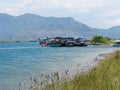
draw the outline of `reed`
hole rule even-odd
[[[25,90],[116,90],[120,90],[120,51],[118,51],[112,52],[114,53],[104,55],[105,59],[106,60],[101,60],[95,67],[88,71],[84,72],[80,70],[77,70],[76,74],[74,76],[70,76],[69,72],[67,69],[62,75],[62,76],[57,72],[53,73],[50,75],[43,75],[43,74],[39,77],[42,77],[42,82],[41,79],[35,78],[31,78],[29,87],[26,87]],[[22,88],[22,84],[19,84],[19,89],[23,90],[25,89],[20,89]]]

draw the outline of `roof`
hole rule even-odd
[[[115,42],[120,42],[120,40],[116,40]]]

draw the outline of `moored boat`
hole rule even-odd
[[[87,46],[86,41],[84,38],[79,38],[75,39],[72,37],[64,38],[60,37],[56,37],[54,38],[50,38],[44,39],[42,40],[38,39],[41,46],[45,46],[54,47],[68,47],[81,46]]]
[[[50,42],[49,41],[48,46],[53,47],[58,47],[62,46],[62,43],[61,42],[57,42],[53,41],[54,42]]]
[[[120,40],[115,40],[114,44],[110,45],[113,47],[120,47]]]
[[[77,38],[74,44],[74,46],[87,46],[87,42],[86,39],[82,38]]]

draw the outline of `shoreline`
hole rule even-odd
[[[85,78],[92,79],[87,77],[89,77],[89,73],[93,72],[92,73],[92,77],[90,74],[90,78],[91,76],[93,81],[95,77],[96,78],[97,73],[100,73],[100,72],[96,72],[97,68],[100,66],[101,62],[106,62],[107,59],[109,59],[108,56],[112,56],[110,55],[116,52],[120,53],[120,52],[118,49],[117,51],[113,51],[108,53],[100,54],[99,54],[97,58],[97,62],[96,65],[91,68],[87,67],[89,69],[86,71],[82,71],[82,74],[80,70],[78,72],[74,73],[75,75],[70,76],[69,71],[70,70],[65,70],[65,71],[62,77],[60,76],[58,75],[60,75],[59,72],[55,72],[50,75],[46,75],[42,74],[40,75],[42,76],[44,80],[42,81],[38,81],[40,80],[35,77],[32,77],[31,80],[33,82],[30,82],[33,87],[32,86],[31,90],[39,90],[36,88],[40,87],[41,88],[40,90],[49,90],[47,89],[52,90],[64,90],[66,87],[67,89],[65,90],[74,90],[73,87],[74,88],[75,88],[74,85],[79,83],[81,83],[77,81],[80,79],[81,80],[85,80],[83,79]],[[85,85],[89,85],[86,83],[90,83],[88,82],[81,81],[84,82]],[[82,88],[82,89],[79,90],[83,90],[85,90],[85,88]],[[91,90],[95,90],[97,89],[93,89]],[[101,72],[103,75],[104,73],[102,73],[102,71]],[[90,81],[90,82],[94,83],[91,81]],[[40,83],[40,85],[37,84]],[[76,90],[80,89],[74,89]],[[70,85],[73,84],[72,86]],[[67,87],[66,86],[67,83]],[[92,88],[94,88],[93,86]],[[22,88],[21,90],[23,90]],[[101,88],[100,90],[102,90]],[[85,79],[86,80],[88,79]],[[60,87],[61,86],[63,87]]]
[[[120,79],[119,75],[120,77],[120,72],[117,71],[120,71],[120,66],[119,68],[120,60],[120,50],[115,50],[117,51],[109,52],[111,53],[101,54],[103,58],[104,55],[104,59],[100,60],[96,66],[94,67],[89,71],[82,73],[77,73],[77,75],[73,76],[73,79],[69,81],[67,81],[68,79],[63,83],[62,82],[62,87],[58,88],[58,89],[56,88],[55,90],[90,90],[88,89],[95,90],[119,90],[120,88]],[[47,90],[49,87],[49,85],[44,89],[42,90]],[[53,88],[49,90],[51,90],[54,88],[52,87]],[[57,85],[59,86],[58,83]]]

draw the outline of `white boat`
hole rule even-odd
[[[113,44],[110,46],[116,47],[120,47],[120,40],[115,40],[114,44]]]

